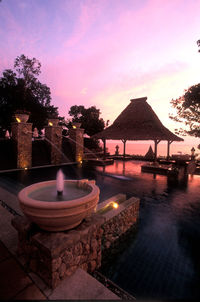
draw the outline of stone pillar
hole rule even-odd
[[[55,164],[53,165],[60,164],[62,161],[62,127],[58,126],[58,118],[54,123],[53,119],[52,119],[48,121],[48,126],[45,127],[45,137],[49,144],[50,144],[51,164]]]
[[[82,162],[83,158],[84,142],[83,136],[84,132],[84,129],[80,128],[81,123],[73,123],[73,129],[72,127],[69,131],[69,138],[70,142],[72,145],[73,153],[73,157],[76,162]]]
[[[17,155],[17,168],[30,168],[32,165],[32,123],[20,122],[14,122],[11,124],[12,138],[16,143]]]

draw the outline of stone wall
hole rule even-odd
[[[133,197],[127,200],[125,194],[118,194],[98,205],[97,212],[82,222],[79,226],[72,230],[61,232],[48,232],[40,230],[36,225],[31,223],[24,217],[15,217],[12,221],[13,226],[18,230],[18,253],[24,257],[26,267],[37,274],[47,283],[49,287],[54,288],[67,276],[71,275],[79,267],[89,272],[92,272],[100,267],[102,263],[102,255],[105,256],[109,249],[122,237],[136,225],[139,215],[139,207],[140,199]],[[114,202],[118,202],[118,208],[113,208],[109,206]]]
[[[93,215],[83,222],[80,226],[73,230],[64,232],[47,232],[40,230],[34,225],[27,221],[25,217],[15,217],[12,222],[13,226],[18,230],[18,254],[24,257],[26,267],[37,274],[47,283],[49,287],[54,288],[67,276],[71,275],[79,267],[89,272],[92,272],[101,266],[101,248],[102,232],[101,225],[103,221],[101,216],[97,215]]]
[[[24,123],[22,122],[20,123],[15,122],[11,124],[12,137],[14,141],[16,146],[17,158],[17,168],[28,168],[32,166],[32,123]]]
[[[117,209],[113,209],[104,214],[103,215],[106,221],[103,223],[102,227],[103,231],[102,244],[102,250],[107,249],[116,241],[123,235],[134,225],[136,225],[137,222],[139,217],[139,210],[140,200],[139,198],[131,197],[131,198],[122,202]]]

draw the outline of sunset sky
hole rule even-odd
[[[42,63],[42,71],[39,80],[51,87],[52,103],[59,108],[60,115],[66,117],[70,107],[75,104],[87,107],[94,105],[101,110],[104,120],[109,119],[111,123],[129,103],[131,98],[147,96],[148,102],[159,117],[163,124],[172,131],[180,125],[169,120],[168,115],[171,109],[169,100],[181,96],[188,87],[200,82],[200,56],[196,42],[200,37],[200,0],[81,0],[1,0],[0,5],[0,74],[4,69],[13,68],[14,59],[19,55],[24,54],[30,58],[35,57]],[[195,140],[195,146],[200,142]]]

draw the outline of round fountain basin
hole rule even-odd
[[[41,229],[49,231],[62,231],[71,229],[79,225],[83,219],[91,215],[94,211],[99,200],[99,188],[95,185],[95,181],[81,180],[65,180],[63,194],[61,195],[57,195],[56,186],[56,181],[50,181],[37,183],[27,187],[20,191],[18,195],[20,206],[25,216],[27,216],[30,220],[38,225]]]

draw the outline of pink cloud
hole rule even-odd
[[[200,7],[200,1],[184,1],[180,0],[166,1],[153,0],[145,1],[118,1],[92,1],[65,1],[56,5],[55,13],[49,24],[48,14],[42,6],[35,6],[38,26],[28,31],[23,27],[23,23],[17,23],[14,16],[8,10],[5,17],[9,31],[7,41],[8,50],[5,52],[5,47],[0,50],[1,58],[0,66],[6,66],[9,61],[13,63],[15,57],[23,52],[30,57],[34,56],[42,62],[42,73],[40,77],[41,82],[46,83],[52,90],[52,101],[59,109],[61,115],[66,115],[71,105],[80,104],[87,106],[95,105],[101,109],[103,118],[113,120],[128,103],[130,98],[138,97],[147,95],[149,101],[159,113],[162,113],[165,121],[168,115],[167,110],[171,96],[180,93],[189,82],[185,71],[189,74],[190,65],[192,60],[192,45],[197,37],[200,25],[198,12]],[[70,20],[60,16],[61,11],[67,14],[71,13]],[[161,107],[166,108],[163,114]]]
[[[67,48],[73,47],[75,46],[82,40],[93,25],[96,19],[99,15],[99,8],[95,3],[94,1],[87,1],[85,2],[80,4],[80,14],[70,38],[64,43],[64,47]]]

